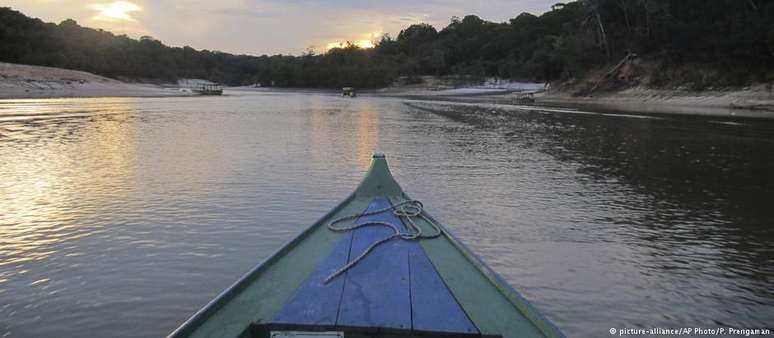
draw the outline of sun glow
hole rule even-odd
[[[338,42],[334,42],[327,44],[327,50],[329,50],[335,48],[343,48],[347,47],[350,43],[355,46],[366,49],[375,47],[374,43],[370,40],[358,40],[356,41]]]
[[[112,22],[123,21],[137,21],[129,14],[132,12],[138,12],[142,10],[142,8],[134,3],[123,1],[118,1],[110,3],[99,3],[88,5],[89,9],[99,11],[99,13],[91,19],[99,21],[108,21]]]

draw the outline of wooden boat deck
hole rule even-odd
[[[326,284],[325,278],[362,252],[374,242],[392,234],[391,229],[380,227],[365,227],[344,235],[331,253],[301,285],[271,323],[282,324],[376,328],[410,331],[447,332],[466,334],[478,334],[479,332],[453,297],[428,259],[418,242],[395,240],[380,246],[347,272]],[[402,223],[392,212],[362,217],[357,221],[386,221],[395,224]],[[391,205],[387,198],[376,198],[371,204],[367,211],[382,209]]]
[[[268,332],[276,330],[329,331],[345,331],[347,336],[391,337],[422,336],[563,337],[561,332],[533,308],[529,303],[444,229],[443,237],[418,241],[393,240],[378,247],[352,268],[326,284],[325,278],[359,254],[372,243],[391,234],[389,228],[367,227],[344,233],[330,231],[325,225],[332,219],[397,204],[408,198],[391,176],[383,157],[375,157],[369,173],[354,194],[270,258],[255,268],[174,332],[169,337],[268,337]],[[362,217],[357,221],[378,220],[402,224],[390,211]],[[415,223],[429,233],[433,228],[425,220],[417,219]]]

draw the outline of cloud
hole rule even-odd
[[[118,1],[110,3],[97,3],[89,5],[87,8],[98,11],[97,15],[92,17],[93,20],[100,21],[114,22],[127,21],[136,21],[136,19],[131,16],[130,13],[142,11],[141,7],[133,3],[125,1]]]

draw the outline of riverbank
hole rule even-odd
[[[524,83],[521,87],[516,85],[504,86],[473,86],[462,88],[449,88],[426,85],[396,86],[377,91],[375,95],[397,97],[414,100],[433,100],[457,102],[514,105],[520,105],[517,99],[527,93],[534,93],[535,106],[564,107],[577,108],[603,112],[614,112],[631,114],[687,115],[741,118],[755,118],[774,119],[774,92],[765,85],[758,85],[740,89],[696,91],[677,89],[662,90],[645,88],[640,86],[618,91],[599,92],[592,96],[578,96],[569,91],[551,90],[544,91],[542,87],[535,84]]]
[[[183,92],[175,88],[154,84],[125,82],[96,75],[91,73],[58,68],[5,63],[0,63],[0,99],[21,98],[76,97],[149,97],[182,96],[194,95],[191,93]]]
[[[474,83],[429,76],[425,76],[419,84],[399,84],[383,89],[361,91],[366,95],[402,98],[412,100],[429,100],[474,103],[500,104],[520,106],[518,98],[526,93],[534,93],[535,106],[566,107],[585,109],[594,111],[633,114],[693,115],[738,118],[755,118],[774,119],[774,93],[770,86],[758,85],[740,89],[696,91],[677,89],[651,89],[639,86],[617,91],[603,91],[587,96],[574,95],[572,90],[544,90],[544,85],[539,83],[502,81],[491,78],[481,83]],[[172,85],[125,82],[96,75],[91,73],[57,68],[4,63],[0,63],[0,99],[59,97],[146,97],[189,96],[195,94],[182,91]],[[259,88],[263,91],[294,92],[298,91],[337,92],[333,90],[275,88]],[[234,90],[257,90],[253,88],[235,87]]]
[[[652,114],[674,114],[727,117],[757,118],[774,119],[774,93],[763,84],[740,89],[723,90],[691,91],[675,89],[671,90],[650,89],[642,87],[636,87],[614,92],[601,93],[593,96],[573,96],[567,93],[559,92],[550,92],[536,95],[536,104],[550,106],[583,108],[595,110]]]

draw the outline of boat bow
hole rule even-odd
[[[421,209],[411,217],[394,211],[410,200],[392,175],[383,154],[375,154],[364,179],[348,198],[265,261],[257,266],[174,332],[169,337],[301,337],[305,335],[311,337],[403,337],[420,335],[427,337],[563,337],[562,333],[456,238]],[[423,237],[409,235],[416,231],[441,235]],[[344,231],[330,231],[332,221],[341,227]]]

